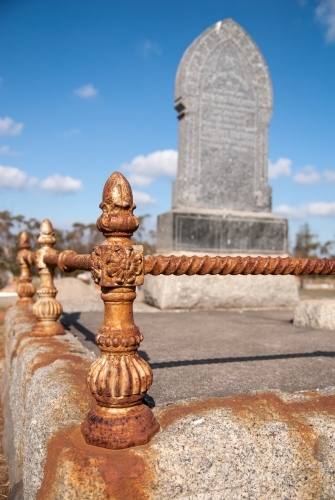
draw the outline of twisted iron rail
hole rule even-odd
[[[271,274],[276,275],[280,274],[307,275],[331,275],[335,274],[335,259],[300,258],[264,257],[241,257],[219,256],[213,257],[205,256],[201,257],[197,256],[158,256],[145,256],[145,274],[160,275],[160,274],[169,275],[204,275],[208,274],[213,275],[225,275],[229,274],[256,275],[261,274],[266,275]]]
[[[229,274],[236,275],[240,274],[245,275],[256,275],[260,274],[267,275],[285,275],[289,274],[296,275],[335,275],[335,259],[331,259],[278,257],[243,257],[219,256],[213,257],[205,256],[201,257],[197,256],[166,256],[159,255],[155,256],[146,256],[144,266],[144,274],[151,274],[156,276],[161,274],[168,275],[225,275]],[[43,256],[46,264],[57,266],[63,271],[68,272],[78,269],[90,271],[93,264],[92,259],[90,254],[85,254],[79,255],[69,249],[59,254]]]

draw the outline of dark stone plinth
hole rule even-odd
[[[241,214],[225,213],[208,213],[197,211],[185,211],[175,210],[158,215],[157,252],[186,251],[194,252],[237,253],[284,254],[287,250],[287,219],[268,213],[245,213]]]

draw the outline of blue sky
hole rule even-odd
[[[118,170],[130,177],[138,208],[136,214],[151,213],[153,223],[156,215],[170,209],[172,182],[176,172],[178,124],[173,106],[174,80],[179,62],[185,50],[198,35],[217,21],[231,17],[249,33],[260,49],[269,67],[274,93],[274,109],[269,132],[270,183],[273,189],[273,208],[275,212],[289,217],[291,241],[302,223],[309,221],[313,231],[324,241],[335,237],[335,0],[127,0],[123,2],[110,0],[0,0],[0,209],[40,219],[48,217],[56,227],[69,228],[73,222],[93,222],[100,214],[99,205],[104,182],[113,171]]]

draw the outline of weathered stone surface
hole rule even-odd
[[[187,401],[167,407],[157,408],[155,412],[162,426],[162,432],[156,436],[150,444],[143,447],[115,452],[89,447],[84,441],[78,428],[66,429],[54,435],[49,443],[44,480],[37,496],[38,500],[73,499],[139,499],[167,500],[174,499],[236,499],[267,500],[298,499],[317,500],[334,498],[335,486],[333,465],[335,457],[333,439],[335,429],[334,408],[334,396],[323,396],[319,394],[278,395],[269,393],[251,396],[210,400]]]
[[[268,68],[257,46],[247,33],[232,19],[226,19],[215,24],[202,33],[188,48],[182,58],[177,72],[175,90],[175,107],[179,114],[179,144],[178,175],[174,185],[173,208],[190,207],[217,209],[227,208],[232,210],[271,211],[271,190],[267,182],[268,157],[267,152],[268,141],[267,130],[272,111],[272,89]]]
[[[295,310],[293,322],[295,326],[304,326],[318,329],[335,330],[335,300],[325,299],[323,300],[305,300],[300,302]]]
[[[157,500],[182,499],[242,499],[259,500],[306,499],[329,500],[335,497],[335,481],[334,476],[335,450],[333,439],[335,432],[335,387],[330,387],[321,391],[290,394],[269,392],[220,398],[198,399],[157,406],[154,410],[163,430],[146,446],[116,452],[87,445],[80,432],[80,424],[86,415],[91,399],[84,385],[85,372],[92,356],[68,334],[60,339],[50,339],[46,341],[28,336],[31,322],[29,315],[13,307],[6,319],[7,355],[5,369],[9,391],[5,397],[5,406],[9,407],[16,439],[14,448],[7,440],[6,447],[10,446],[23,482],[17,481],[12,494],[12,500],[75,500],[149,499]],[[12,401],[16,396],[21,402]]]
[[[219,308],[251,308],[293,306],[298,303],[299,299],[296,283],[293,276],[265,276],[261,275],[253,276],[232,275],[222,276],[154,276],[149,275],[145,278],[144,289],[145,299],[148,304],[163,309]]]
[[[13,307],[6,316],[6,359],[3,396],[6,417],[5,422],[5,434],[12,439],[12,443],[5,441],[6,454],[9,458],[11,484],[17,492],[14,498],[27,500],[34,499],[42,481],[47,442],[51,435],[64,426],[73,425],[81,421],[79,415],[90,408],[91,398],[86,390],[85,383],[86,373],[95,355],[83,347],[81,343],[70,334],[58,338],[54,337],[46,339],[29,336],[32,325],[32,319],[23,308]]]

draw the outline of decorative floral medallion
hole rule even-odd
[[[128,246],[124,247],[116,245],[114,246],[100,245],[95,247],[92,256],[93,265],[92,268],[92,277],[97,284],[108,287],[117,286],[136,286],[142,284],[144,279],[143,254],[143,247],[139,245]]]

